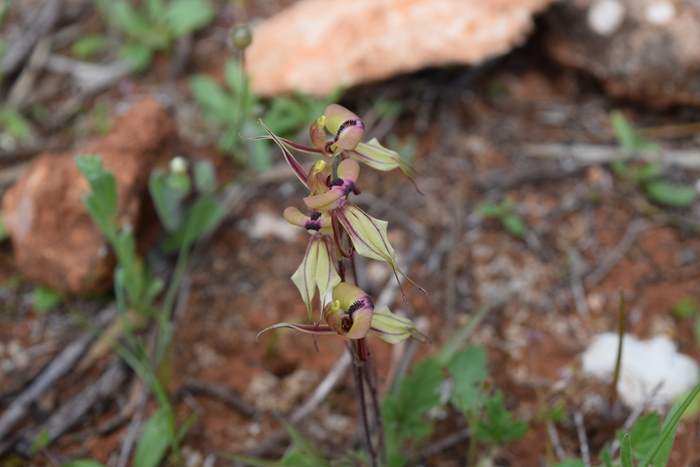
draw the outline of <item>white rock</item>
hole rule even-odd
[[[676,10],[674,4],[670,1],[665,0],[663,1],[656,1],[649,4],[645,10],[645,17],[648,22],[654,25],[663,25],[671,21],[676,16]]]
[[[630,334],[625,334],[624,340],[618,392],[622,401],[630,408],[637,408],[647,404],[653,407],[662,407],[672,403],[698,383],[698,365],[692,358],[678,352],[674,343],[664,334],[645,341],[640,340]],[[617,356],[618,336],[612,332],[597,335],[582,356],[583,369],[586,374],[607,381],[612,379]]]
[[[616,31],[622,23],[625,16],[625,8],[621,2],[617,0],[598,0],[588,9],[588,24],[592,30],[601,35],[610,35]]]

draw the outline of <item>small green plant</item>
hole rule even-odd
[[[74,42],[71,47],[71,53],[76,57],[83,60],[90,59],[99,53],[105,50],[108,46],[108,40],[105,36],[98,34],[91,34],[80,37],[76,42]]]
[[[505,199],[498,202],[482,202],[477,208],[477,213],[485,219],[493,219],[499,221],[502,227],[512,236],[522,239],[527,235],[528,229],[526,224],[516,211],[511,199]]]
[[[212,127],[212,132],[219,134],[218,147],[223,152],[235,156],[240,162],[258,170],[265,170],[271,166],[271,148],[268,141],[256,139],[259,129],[257,122],[261,117],[274,133],[284,137],[292,136],[323,111],[326,106],[340,97],[340,91],[334,93],[325,100],[299,94],[292,96],[283,96],[264,101],[257,98],[251,91],[249,82],[239,62],[231,59],[225,66],[223,86],[204,74],[193,77],[190,84],[194,98],[203,111],[206,120]]]
[[[694,324],[693,325],[694,332],[697,343],[700,345],[700,306],[694,298],[690,297],[684,297],[675,304],[673,308],[673,313],[682,320],[693,320]]]
[[[31,301],[32,300],[32,307],[39,313],[45,313],[51,311],[63,302],[64,298],[60,293],[46,286],[38,286],[33,289]]]
[[[672,182],[664,178],[660,165],[656,163],[645,163],[639,166],[634,166],[624,161],[618,160],[611,165],[616,175],[631,182],[640,188],[650,201],[663,206],[679,208],[686,208],[692,205],[696,197],[696,190],[690,185]],[[610,122],[621,149],[628,153],[656,153],[660,150],[657,144],[647,140],[624,116],[620,111],[611,113]]]
[[[156,52],[169,50],[176,39],[196,31],[209,24],[214,15],[214,11],[209,0],[145,0],[139,3],[139,7],[134,6],[129,0],[97,0],[98,7],[106,21],[120,31],[126,38],[126,43],[119,51],[120,56],[136,70],[140,71],[146,69],[150,64]]]
[[[19,112],[15,109],[9,106],[0,107],[0,133],[4,134],[16,141],[21,142],[30,139],[34,133],[31,123]]]
[[[103,167],[100,156],[82,156],[77,159],[78,167],[90,185],[91,191],[84,199],[87,210],[111,245],[117,259],[114,284],[118,307],[122,314],[126,344],[118,347],[119,354],[147,384],[156,398],[159,408],[146,423],[135,453],[134,465],[140,467],[157,467],[170,448],[171,458],[178,459],[180,443],[193,420],[189,420],[178,429],[174,410],[165,387],[158,377],[158,370],[164,362],[172,341],[171,317],[177,291],[181,284],[191,249],[195,241],[215,226],[223,213],[214,196],[216,180],[212,167],[207,162],[197,163],[194,176],[194,191],[186,162],[181,158],[174,159],[168,172],[155,169],[151,175],[149,187],[159,216],[168,235],[165,245],[167,249],[177,251],[178,255],[174,273],[168,284],[162,303],[158,307],[157,300],[166,283],[151,274],[136,250],[132,227],[118,224],[117,186],[115,177]],[[135,333],[135,324],[146,323],[153,318],[160,325],[153,355],[149,354],[143,339]],[[136,320],[131,311],[136,312]]]

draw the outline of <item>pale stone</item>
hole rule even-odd
[[[613,33],[619,28],[623,21],[625,16],[625,9],[621,2],[614,0],[598,0],[588,9],[588,21],[592,30],[601,35],[609,35]]]
[[[252,77],[253,91],[267,96],[295,90],[322,96],[336,89],[383,79],[397,74],[415,71],[426,67],[450,64],[474,64],[507,52],[523,42],[532,27],[532,16],[554,0],[379,0],[302,0],[264,22],[254,30],[252,45],[246,50],[246,66]]]
[[[619,397],[628,407],[635,408],[647,406],[660,407],[670,405],[696,385],[698,381],[698,364],[690,357],[678,352],[675,344],[668,336],[658,335],[646,341],[625,333],[618,386]],[[607,381],[611,381],[616,363],[618,344],[618,336],[614,333],[604,333],[595,337],[589,347],[582,355],[583,371],[589,375]]]

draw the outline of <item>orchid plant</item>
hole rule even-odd
[[[267,133],[263,138],[272,140],[281,150],[285,160],[309,193],[303,199],[305,212],[294,206],[284,209],[284,218],[291,224],[305,229],[310,236],[302,262],[291,277],[307,309],[307,323],[279,323],[266,328],[261,334],[272,329],[287,328],[311,335],[338,335],[347,340],[353,358],[361,412],[365,429],[365,441],[374,466],[377,462],[377,452],[381,457],[383,450],[382,430],[375,380],[366,338],[371,332],[392,345],[413,337],[421,342],[427,340],[410,319],[394,313],[386,306],[377,307],[369,294],[358,287],[355,254],[387,263],[397,280],[402,276],[415,285],[400,268],[387,234],[388,223],[370,215],[351,201],[351,196],[359,193],[358,182],[361,164],[380,171],[399,169],[413,181],[413,169],[398,153],[382,146],[375,138],[363,143],[365,125],[357,115],[340,105],[332,104],[326,108],[324,114],[309,126],[310,146],[277,136],[261,122]],[[379,439],[375,450],[365,404],[365,383],[369,392]],[[294,153],[302,153],[317,157],[308,170],[299,162]],[[352,278],[345,277],[349,268]],[[313,310],[319,310],[317,318]]]

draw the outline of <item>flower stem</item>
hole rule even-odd
[[[377,455],[372,442],[371,436],[371,432],[368,420],[367,408],[364,390],[364,362],[362,359],[362,351],[360,341],[364,341],[364,339],[352,341],[352,345],[349,349],[352,355],[353,361],[353,374],[355,382],[356,390],[358,394],[359,410],[361,415],[363,426],[366,449],[370,457],[370,463],[371,467],[377,467]]]

